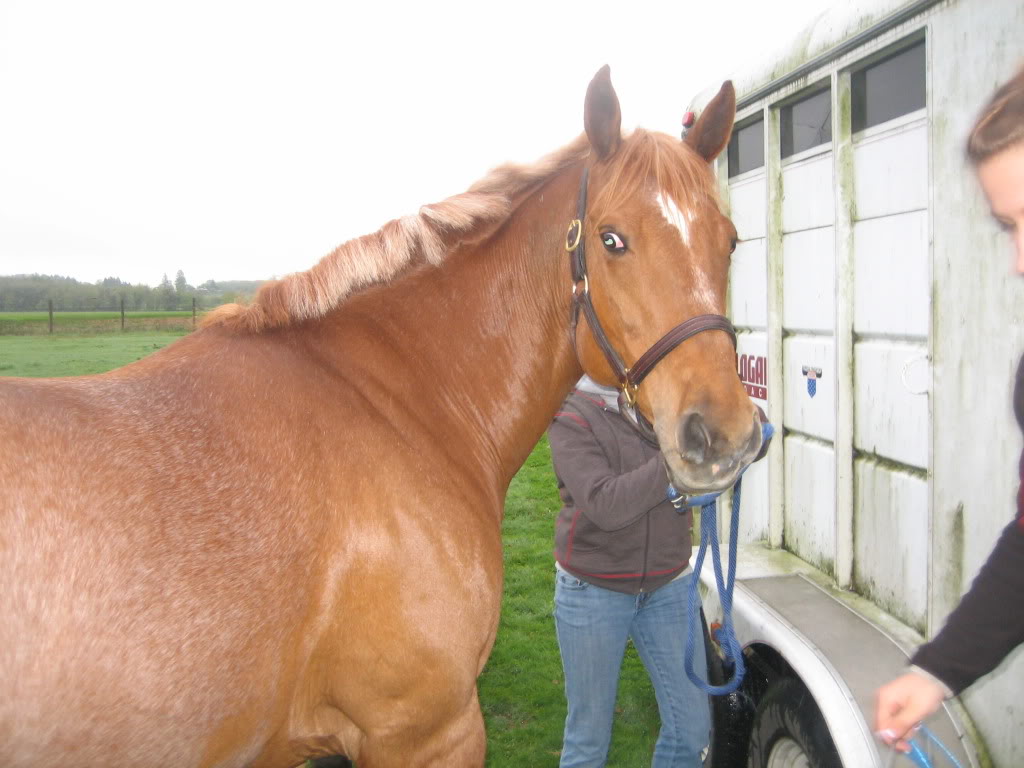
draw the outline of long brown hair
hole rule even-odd
[[[983,109],[972,130],[968,139],[966,149],[967,157],[975,167],[994,155],[1024,140],[1024,66],[1014,76],[997,90]]]

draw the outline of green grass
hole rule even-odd
[[[506,503],[503,531],[505,579],[501,620],[494,650],[478,684],[488,737],[487,768],[554,768],[558,763],[565,712],[561,665],[552,617],[554,580],[552,551],[555,519],[560,505],[546,436],[540,441],[510,485]],[[61,376],[97,373],[132,362],[179,338],[184,332],[116,333],[106,335],[0,336],[0,375],[35,376]],[[659,724],[653,690],[634,648],[628,648],[620,681],[616,717],[608,768],[645,768],[649,766]]]
[[[105,335],[77,336],[59,334],[43,335],[0,336],[0,376],[55,377],[100,373],[139,359],[183,336],[185,331],[152,331],[148,332],[128,332]]]

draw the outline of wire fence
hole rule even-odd
[[[197,308],[194,298],[191,308],[184,310],[162,310],[125,311],[123,299],[119,306],[81,311],[56,311],[52,300],[48,301],[47,310],[37,311],[0,313],[0,335],[32,335],[69,333],[77,334],[164,330],[193,331],[204,311]]]

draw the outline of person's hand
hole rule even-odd
[[[876,735],[890,745],[902,752],[909,752],[910,746],[905,739],[908,733],[926,718],[938,710],[945,696],[944,688],[934,680],[910,671],[878,689],[876,696],[875,729]]]

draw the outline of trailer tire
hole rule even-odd
[[[784,678],[772,684],[759,703],[755,714],[748,754],[748,768],[842,768],[835,746],[824,719],[811,694],[799,680],[794,678]]]

